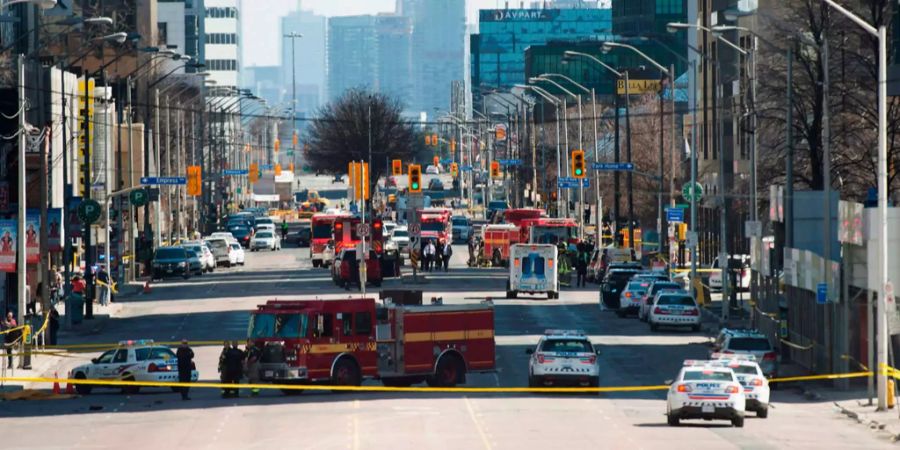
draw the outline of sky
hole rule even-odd
[[[241,11],[242,27],[242,62],[244,66],[271,65],[279,65],[280,18],[297,8],[298,0],[244,0]],[[327,16],[355,15],[364,14],[376,14],[380,12],[394,12],[395,0],[302,0],[303,8]],[[468,16],[472,22],[478,9],[503,7],[504,0],[467,0]],[[510,6],[518,5],[519,0],[510,0]],[[266,7],[259,7],[262,3]]]

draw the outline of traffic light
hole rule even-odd
[[[585,162],[585,156],[583,150],[574,150],[572,153],[571,167],[572,177],[575,178],[582,179],[586,177]]]
[[[500,178],[501,176],[500,165],[498,161],[492,161],[491,163],[490,170],[491,178]]]
[[[251,163],[249,167],[249,179],[251,184],[255,184],[258,180],[260,175],[259,170],[259,165],[256,163]]]
[[[409,192],[417,192],[417,193],[422,191],[421,180],[421,166],[416,164],[410,164],[408,167]]]
[[[393,176],[397,176],[402,175],[402,161],[398,159],[396,159],[392,161],[392,174]]]
[[[451,163],[450,171],[452,177],[457,177],[458,175],[458,164],[454,162],[455,163]]]
[[[187,166],[187,195],[192,196],[200,196],[202,193],[202,170],[201,166]]]

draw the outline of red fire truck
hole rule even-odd
[[[484,226],[483,236],[484,244],[482,258],[490,261],[494,267],[507,266],[509,259],[510,249],[511,245],[520,242],[520,229],[516,225],[510,224],[494,224]]]
[[[360,217],[356,216],[347,216],[338,218],[334,221],[333,234],[333,238],[335,245],[335,255],[339,254],[344,248],[355,248],[361,241],[358,231],[358,226],[362,221]],[[369,223],[370,227],[370,233],[367,239],[368,248],[375,251],[379,256],[383,251],[383,223],[381,219],[376,219]]]
[[[452,238],[452,225],[451,221],[452,211],[446,208],[427,208],[418,210],[419,219],[421,230],[420,234],[422,243],[429,239],[435,240],[444,243],[449,243]]]
[[[564,218],[560,219],[548,218],[539,218],[537,219],[530,219],[522,221],[522,235],[526,237],[528,243],[539,244],[558,244],[559,242],[570,243],[578,243],[578,223],[573,219]]]
[[[433,386],[449,387],[466,382],[466,374],[493,371],[495,366],[494,309],[490,301],[482,304],[410,306],[389,303],[382,305],[369,297],[343,300],[271,300],[251,313],[248,336],[261,350],[260,379],[266,382],[285,384],[311,384],[358,385],[365,379],[380,379],[386,386],[407,386],[424,381]]]
[[[333,239],[334,224],[336,219],[341,218],[350,217],[349,214],[320,214],[313,215],[311,222],[311,231],[310,254],[313,267],[326,267],[333,261],[333,249],[329,249],[328,245]]]

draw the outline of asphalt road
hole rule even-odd
[[[890,445],[834,412],[829,403],[808,401],[788,390],[773,392],[774,409],[767,420],[749,418],[742,430],[723,422],[690,421],[679,429],[666,426],[664,392],[606,393],[599,395],[554,395],[508,394],[474,395],[414,393],[311,393],[287,397],[276,391],[265,391],[257,398],[221,399],[215,390],[195,389],[189,402],[168,391],[149,389],[135,395],[99,390],[90,396],[69,400],[3,403],[0,408],[3,448],[250,448],[356,449],[361,448],[419,449],[644,448],[754,448],[881,448]],[[599,310],[596,284],[584,289],[564,290],[559,301],[536,298],[504,299],[505,273],[499,269],[465,269],[466,248],[458,245],[449,273],[431,273],[425,297],[442,297],[446,303],[471,303],[493,298],[496,308],[497,373],[469,376],[469,386],[526,386],[527,358],[526,351],[546,328],[576,328],[584,330],[601,350],[602,386],[656,385],[674,377],[683,359],[705,356],[707,334],[672,331],[651,334],[645,324]],[[249,309],[272,298],[339,298],[357,294],[334,287],[326,270],[310,268],[307,249],[288,248],[279,252],[247,252],[246,266],[222,270],[186,281],[172,280],[154,285],[152,293],[124,300],[123,317],[110,320],[99,334],[79,337],[83,342],[114,342],[124,339],[244,340]],[[195,348],[201,379],[215,381],[218,346]],[[56,369],[61,374],[97,353],[61,359]],[[399,281],[386,281],[384,288],[398,287]]]

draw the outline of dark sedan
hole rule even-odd
[[[152,275],[153,279],[162,279],[166,277],[176,276],[180,276],[187,280],[191,275],[190,258],[187,252],[184,248],[176,247],[161,247],[156,250],[152,262]]]
[[[227,229],[242,246],[246,248],[249,247],[250,241],[252,237],[253,233],[253,229],[251,227],[243,225],[234,225],[227,228]]]

